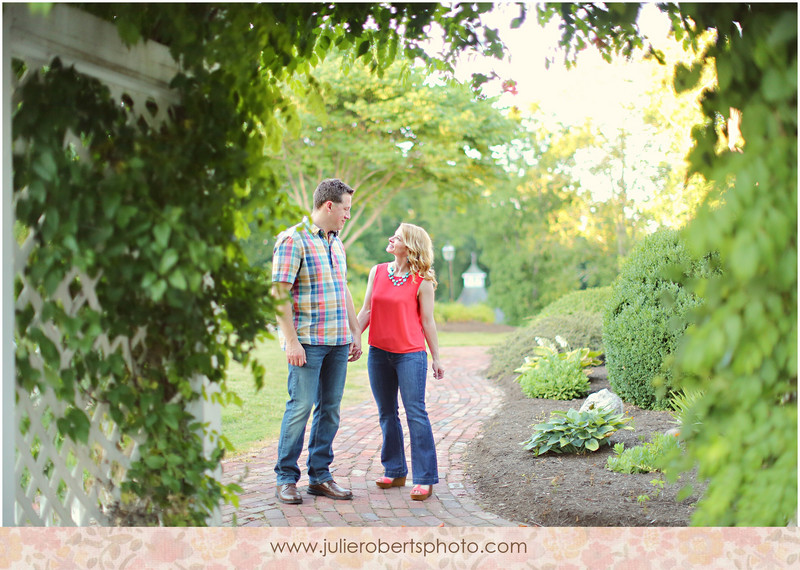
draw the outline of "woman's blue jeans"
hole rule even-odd
[[[304,345],[307,362],[303,367],[289,365],[288,384],[289,399],[286,404],[278,445],[278,459],[275,469],[278,486],[299,481],[301,473],[297,463],[303,448],[306,425],[313,406],[313,418],[309,435],[307,464],[310,484],[320,484],[332,479],[329,467],[333,460],[332,444],[339,427],[341,401],[345,384],[349,351],[349,345],[330,346],[326,345]]]
[[[408,471],[404,448],[403,432],[399,415],[398,391],[404,405],[410,437],[413,481],[415,485],[430,485],[438,483],[438,468],[433,433],[425,406],[425,395],[427,368],[427,351],[402,354],[389,352],[370,346],[367,364],[371,388],[379,411],[379,420],[383,436],[381,460],[386,477],[394,478],[407,476]]]

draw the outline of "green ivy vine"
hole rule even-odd
[[[688,157],[691,169],[716,187],[685,231],[685,241],[695,255],[719,252],[722,274],[684,284],[704,300],[675,353],[673,368],[678,386],[704,393],[692,406],[692,416],[702,418],[701,426],[684,435],[687,451],[671,468],[676,473],[697,467],[699,475],[710,483],[693,516],[693,525],[786,526],[797,514],[797,4],[713,3],[663,4],[658,6],[671,18],[673,35],[696,54],[696,64],[675,69],[675,89],[691,89],[700,78],[700,70],[708,65],[715,72],[717,84],[702,93],[700,101],[705,120],[693,129],[694,146]],[[640,4],[600,5],[543,5],[538,11],[541,22],[560,16],[568,61],[583,47],[594,43],[607,55],[627,55],[646,42],[636,24]],[[728,118],[741,111],[741,137],[736,135]]]

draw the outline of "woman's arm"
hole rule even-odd
[[[371,308],[371,298],[374,280],[376,274],[377,266],[373,266],[370,271],[368,282],[363,305],[357,316],[358,325],[361,334],[368,328],[370,320]]]
[[[354,302],[348,286],[345,284],[346,300],[346,311],[348,319],[348,323],[353,337],[353,341],[350,348],[348,361],[352,362],[358,360],[362,354],[361,343],[361,330],[359,326],[354,306]]]
[[[421,319],[423,330],[431,355],[434,378],[441,379],[444,375],[444,370],[441,364],[439,356],[438,336],[434,318],[434,289],[432,283],[428,280],[424,280],[420,286],[418,294],[419,300]]]

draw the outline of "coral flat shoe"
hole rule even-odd
[[[411,492],[411,497],[413,500],[422,501],[428,499],[432,494],[432,485],[416,485]]]
[[[391,478],[387,477],[382,477],[376,480],[376,485],[383,489],[387,489],[393,487],[400,487],[404,486],[406,481],[406,477]]]

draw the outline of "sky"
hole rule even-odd
[[[510,29],[507,24],[519,13],[514,5],[502,6],[486,17],[486,24],[499,29],[500,37],[508,47],[508,56],[502,61],[490,58],[463,57],[456,67],[456,79],[469,82],[472,73],[494,71],[502,78],[517,81],[517,94],[503,93],[499,81],[488,84],[483,91],[489,96],[499,96],[499,107],[518,107],[524,116],[535,102],[544,116],[549,116],[550,123],[581,124],[590,119],[601,130],[612,132],[623,126],[636,137],[651,137],[651,131],[645,130],[637,116],[628,109],[637,102],[651,85],[651,62],[633,61],[625,64],[618,57],[612,65],[602,59],[596,49],[590,47],[579,54],[576,66],[568,70],[563,64],[563,55],[556,52],[560,35],[557,17],[545,29],[539,25],[533,12],[529,12],[524,24],[519,29]],[[671,22],[652,4],[644,4],[638,20],[640,28],[657,49],[665,49],[675,41],[667,38]],[[585,165],[580,175],[582,186],[590,191],[595,200],[606,200],[612,195],[608,181],[588,173],[590,155],[582,155],[580,162]],[[653,192],[646,187],[631,188],[630,198],[640,204],[646,202]],[[657,164],[661,156],[644,156],[640,159]],[[546,55],[555,60],[548,69],[545,64]]]
[[[501,37],[508,47],[509,57],[505,60],[465,58],[457,65],[456,76],[459,80],[468,80],[473,72],[494,70],[501,77],[516,80],[518,94],[501,94],[501,104],[515,105],[524,111],[533,102],[538,102],[544,111],[573,121],[592,116],[599,122],[617,122],[624,119],[624,113],[618,109],[635,98],[645,86],[637,75],[637,65],[622,66],[609,64],[603,61],[595,49],[589,48],[580,54],[577,68],[568,71],[562,64],[563,56],[557,56],[548,70],[545,66],[545,57],[554,53],[559,39],[558,23],[555,18],[547,28],[540,27],[533,12],[529,12],[524,24],[519,29],[510,29],[507,24],[517,13],[515,6],[500,6],[500,10],[487,15],[486,20],[488,25],[499,28]],[[666,38],[670,22],[655,6],[645,4],[638,23],[645,34],[657,41]],[[500,94],[500,85],[493,85],[487,92],[493,95]]]

